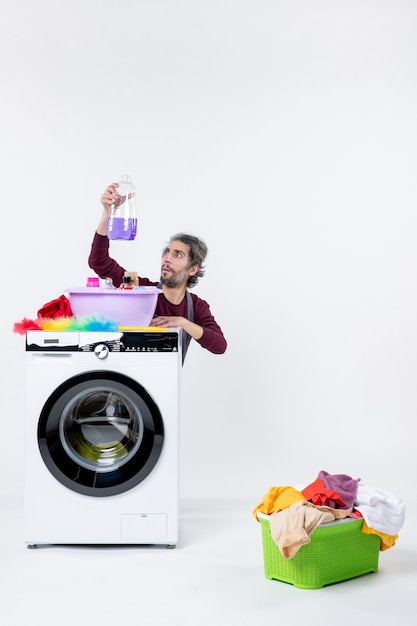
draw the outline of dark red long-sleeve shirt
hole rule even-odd
[[[204,348],[215,354],[223,354],[226,350],[227,344],[222,331],[211,312],[208,303],[191,292],[194,310],[194,322],[203,328],[203,335],[197,342]],[[109,238],[95,232],[88,261],[89,267],[102,279],[108,277],[112,279],[114,285],[118,286],[122,283],[125,269],[109,256]],[[188,318],[186,297],[179,305],[171,304],[162,292],[158,297],[155,316],[179,316]],[[151,281],[147,278],[139,277],[139,285],[158,285],[158,281]]]

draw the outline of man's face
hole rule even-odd
[[[198,269],[197,265],[190,267],[189,250],[189,246],[178,240],[176,240],[167,246],[162,255],[161,274],[161,283],[169,287],[178,287],[187,283],[188,277],[197,273]]]

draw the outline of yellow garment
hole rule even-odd
[[[363,520],[362,532],[366,534],[375,534],[381,538],[380,551],[384,551],[387,550],[395,545],[395,543],[399,536],[397,535],[390,535],[376,530],[371,528],[367,525],[365,520]]]
[[[264,496],[262,500],[255,508],[252,513],[257,520],[257,513],[260,512],[268,515],[276,511],[282,510],[287,508],[296,502],[301,501],[306,502],[306,499],[301,492],[290,486],[275,486],[270,488]]]

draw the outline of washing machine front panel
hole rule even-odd
[[[80,493],[92,496],[109,496],[131,489],[147,477],[156,465],[162,450],[164,433],[163,420],[159,408],[148,392],[136,381],[118,372],[106,371],[91,371],[68,379],[53,392],[43,407],[38,424],[38,439],[41,455],[50,472],[65,486]]]
[[[92,333],[41,331],[28,331],[27,336],[25,378],[25,541],[29,544],[73,544],[77,543],[122,544],[176,544],[178,537],[178,431],[180,378],[181,370],[180,329],[170,329],[177,337],[162,349],[155,332],[135,339],[129,331],[126,343],[121,344],[124,333]],[[112,483],[87,493],[62,462],[64,458],[81,468],[85,475],[96,473],[103,484],[106,480]],[[99,489],[108,496],[97,498]],[[133,476],[133,466],[139,476]]]

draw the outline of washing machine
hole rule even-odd
[[[151,544],[175,547],[178,540],[178,438],[181,362],[181,329],[144,330],[119,332],[28,331],[26,335],[25,390],[25,541],[29,548],[44,544]]]

